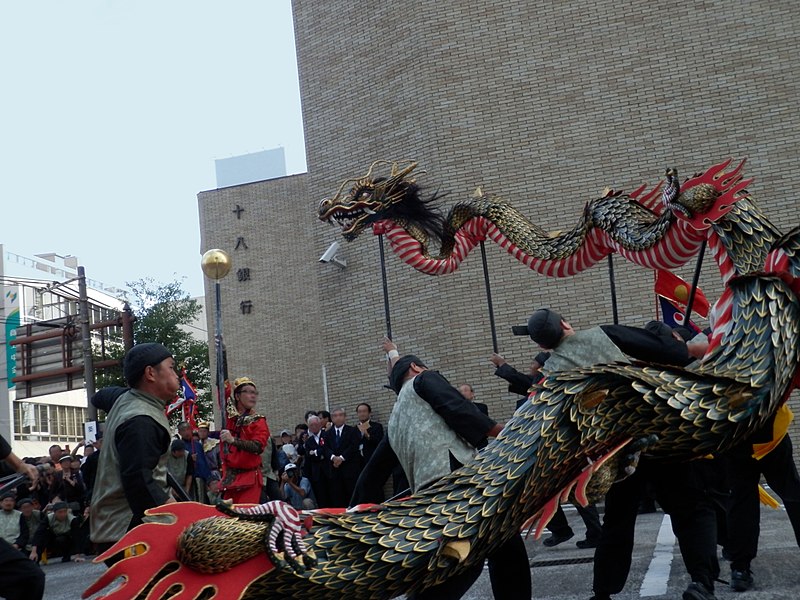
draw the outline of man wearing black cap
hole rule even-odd
[[[0,538],[18,549],[22,546],[21,533],[20,512],[15,509],[16,501],[16,494],[12,489],[0,494]]]
[[[91,508],[91,539],[103,550],[117,541],[130,529],[141,523],[147,509],[172,501],[167,480],[167,465],[171,434],[164,410],[165,406],[174,399],[180,384],[171,350],[158,343],[141,343],[128,350],[123,362],[123,373],[131,388],[116,399],[105,423],[104,448],[100,455]]]
[[[603,525],[594,560],[593,579],[594,600],[606,600],[623,589],[630,569],[635,521],[646,480],[656,483],[659,502],[672,519],[673,530],[679,542],[685,565],[692,579],[683,596],[684,600],[713,600],[714,580],[720,575],[716,552],[716,515],[703,471],[705,466],[688,463],[661,465],[643,459],[633,475],[612,485],[606,497]],[[694,360],[685,342],[663,332],[620,325],[605,325],[578,332],[553,309],[545,308],[535,311],[529,318],[527,325],[513,328],[514,335],[527,335],[541,347],[551,351],[551,355],[542,371],[546,374],[602,363],[630,362],[626,355],[647,362],[685,366]]]
[[[68,503],[60,501],[53,504],[52,511],[44,516],[33,538],[29,559],[37,562],[45,549],[50,557],[61,557],[63,562],[75,561],[80,562],[84,561],[83,555],[78,553],[79,547],[79,536],[80,520],[71,513]]]
[[[630,362],[628,356],[647,362],[682,365],[690,363],[688,346],[673,338],[662,336],[642,328],[619,325],[602,325],[577,332],[559,313],[549,308],[537,309],[530,317],[526,325],[512,327],[513,335],[527,335],[544,350],[549,350],[551,355],[541,370],[545,375],[570,369],[604,363]]]
[[[369,485],[386,480],[377,473],[387,474],[398,462],[402,467],[414,492],[428,486],[474,457],[477,449],[484,446],[488,437],[496,437],[502,429],[501,425],[482,413],[439,373],[428,369],[420,359],[413,355],[400,356],[394,343],[387,338],[383,343],[389,362],[389,385],[398,395],[387,425],[387,434],[380,443],[359,478],[351,504],[357,504],[374,495]],[[528,600],[531,596],[530,569],[522,537],[516,535],[489,557],[490,578],[495,598]],[[414,600],[454,599],[462,596],[482,572],[482,564],[414,595]]]
[[[525,396],[517,404],[517,408],[527,400],[529,388],[542,378],[540,371],[551,355],[547,352],[540,352],[535,357],[531,366],[529,375],[522,374],[509,365],[501,355],[493,353],[490,360],[497,368],[494,374],[509,381],[509,391]],[[576,504],[576,508],[586,527],[586,538],[575,543],[579,549],[595,548],[601,532],[601,524],[598,510],[594,504],[590,504],[585,507]],[[559,506],[547,526],[552,535],[543,540],[543,545],[547,547],[553,547],[569,540],[574,537],[574,533],[561,506]]]
[[[20,518],[21,542],[19,545],[21,550],[28,554],[30,553],[33,538],[41,522],[43,516],[41,511],[34,509],[33,498],[26,497],[17,501],[17,509],[21,514]]]

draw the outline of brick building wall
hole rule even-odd
[[[294,253],[298,238],[312,246],[296,270],[278,269],[264,299],[277,319],[295,315],[280,302],[294,302],[287,290],[301,288],[318,319],[314,336],[295,339],[298,371],[279,410],[281,426],[295,424],[309,404],[296,398],[319,393],[317,373],[326,364],[330,402],[352,410],[360,400],[369,400],[385,423],[394,396],[381,387],[386,380],[379,342],[385,331],[378,242],[369,232],[342,248],[348,269],[319,268],[316,259],[332,241],[341,239],[335,230],[314,220],[318,199],[333,194],[343,179],[363,174],[374,159],[415,159],[426,172],[419,183],[447,193],[444,207],[469,196],[476,186],[507,199],[534,222],[549,230],[567,230],[575,224],[585,203],[607,186],[631,190],[646,181],[655,185],[668,165],[677,167],[682,178],[728,157],[748,157],[747,173],[757,178],[751,192],[765,211],[784,232],[798,223],[796,155],[800,146],[800,120],[794,107],[800,84],[797,66],[800,16],[789,1],[764,4],[634,2],[622,4],[608,0],[587,3],[427,2],[405,5],[358,2],[294,0],[294,14],[309,173],[301,181],[283,180],[254,185],[292,215],[284,230],[253,231],[265,236],[257,261],[270,262],[281,252]],[[387,246],[387,269],[393,331],[401,351],[413,351],[456,382],[469,381],[497,420],[510,417],[515,400],[488,362],[492,347],[480,252],[475,250],[455,274],[433,278],[415,271],[392,255]],[[546,305],[560,309],[577,329],[612,320],[607,267],[604,263],[571,279],[545,278],[527,269],[490,242],[486,248],[501,353],[523,370],[536,350],[529,340],[510,336],[510,325],[524,323],[532,309]],[[640,325],[655,316],[651,273],[617,258],[614,263],[621,323]],[[244,355],[268,365],[285,351],[284,339],[274,343],[264,328],[269,319],[243,319],[226,313],[226,331],[241,331]],[[714,262],[706,257],[700,284],[711,299],[721,290]],[[208,193],[215,196],[254,193],[251,185]],[[289,185],[305,188],[302,197],[282,198]],[[204,249],[211,237],[206,230],[217,219],[210,212],[204,219]],[[693,264],[676,271],[690,281]],[[267,217],[285,219],[265,203]]]
[[[213,248],[225,250],[232,258],[232,270],[221,282],[223,329],[230,379],[245,376],[252,378],[260,389],[260,410],[268,416],[271,431],[275,436],[284,428],[292,429],[302,418],[303,412],[296,407],[322,407],[322,345],[320,341],[320,301],[315,275],[317,265],[310,219],[301,219],[295,207],[307,198],[306,175],[298,175],[199,193],[201,240],[203,251]],[[215,314],[215,294],[213,281],[206,280],[206,300],[209,332],[214,332]],[[215,373],[214,350],[211,346],[212,373]]]

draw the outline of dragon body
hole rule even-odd
[[[567,274],[614,250],[645,265],[662,267],[696,251],[705,239],[713,249],[726,283],[724,311],[718,317],[723,331],[698,366],[683,368],[641,363],[597,365],[553,374],[542,381],[494,441],[471,462],[408,498],[353,512],[317,511],[300,516],[314,521],[302,544],[288,538],[282,552],[275,544],[279,510],[255,510],[274,514],[255,521],[250,511],[234,510],[218,516],[198,512],[190,519],[190,508],[159,507],[157,513],[178,515],[171,542],[149,543],[164,526],[146,524],[130,532],[110,553],[141,542],[148,551],[111,567],[104,582],[123,574],[135,592],[149,599],[180,584],[182,598],[212,598],[218,589],[238,582],[243,598],[322,598],[383,599],[429,587],[479,562],[532,519],[540,529],[561,499],[571,492],[581,501],[594,474],[646,439],[645,453],[661,460],[686,460],[724,450],[761,427],[797,385],[800,349],[800,228],[782,237],[747,196],[739,167],[726,174],[727,162],[664,192],[661,212],[653,207],[658,188],[643,197],[612,192],[587,205],[577,227],[564,235],[545,234],[505,204],[481,195],[433,221],[400,215],[398,199],[391,219],[367,204],[380,195],[384,200],[408,195],[408,169],[395,168],[365,191],[365,180],[358,180],[349,193],[348,215],[335,212],[332,200],[322,201],[320,217],[342,223],[344,234],[353,238],[368,225],[386,234],[400,230],[415,242],[394,249],[405,261],[431,261],[444,272],[468,246],[486,237],[513,245],[532,266],[562,262],[545,274]],[[427,254],[427,243],[437,235],[442,245],[441,257]],[[203,567],[197,556],[213,555],[213,566]],[[248,550],[232,538],[240,527]],[[259,539],[264,539],[263,551],[254,551]],[[157,568],[143,569],[148,557]]]
[[[568,232],[549,232],[531,222],[505,200],[478,189],[471,199],[455,204],[445,218],[435,211],[436,197],[421,199],[421,189],[411,175],[418,165],[412,162],[403,167],[384,161],[374,162],[364,177],[345,180],[333,198],[321,201],[318,212],[320,220],[339,226],[345,240],[352,241],[371,226],[375,234],[385,234],[398,258],[425,274],[438,275],[454,272],[475,246],[485,239],[492,240],[528,267],[546,276],[563,277],[575,275],[615,252],[634,263],[648,268],[671,270],[683,264],[697,254],[704,241],[713,239],[723,277],[751,272],[763,267],[766,252],[779,233],[751,200],[746,188],[752,180],[741,177],[744,161],[728,172],[729,160],[716,165],[678,185],[676,170],[670,169],[667,186],[659,198],[660,184],[648,191],[642,186],[630,193],[608,190],[602,197],[588,201],[578,221]],[[431,246],[440,243],[440,252],[432,255]],[[735,266],[733,271],[724,263],[727,259]],[[388,175],[381,174],[382,167],[391,169]]]

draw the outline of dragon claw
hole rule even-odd
[[[620,460],[619,469],[619,481],[635,473],[642,451],[657,443],[659,438],[654,433],[636,440],[630,444],[629,452]]]
[[[221,512],[239,519],[261,521],[269,523],[265,532],[264,543],[266,553],[276,566],[283,569],[288,569],[296,573],[303,573],[305,569],[316,565],[316,557],[311,555],[302,539],[302,520],[299,512],[286,502],[278,501],[272,501],[266,503],[242,509],[234,509],[226,504],[218,504],[217,507]]]

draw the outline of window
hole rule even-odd
[[[86,409],[81,407],[46,404],[20,401],[14,403],[14,431],[16,439],[29,441],[78,442],[84,438],[83,424],[86,420]]]

